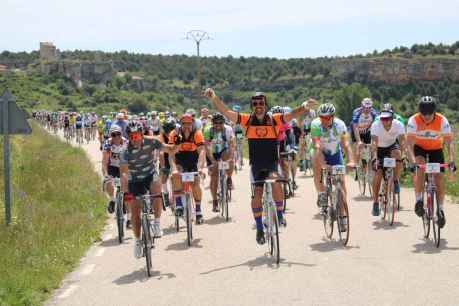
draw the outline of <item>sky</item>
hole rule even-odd
[[[130,52],[160,54],[196,54],[196,46],[193,41],[184,39],[189,30],[205,30],[212,39],[201,42],[201,56],[246,56],[289,58],[363,54],[377,50],[428,42],[450,44],[459,40],[459,0],[340,0],[297,0],[225,0],[130,0],[0,0],[0,50],[19,51],[38,50],[40,41],[52,41],[60,50],[91,50],[114,51],[126,50]]]

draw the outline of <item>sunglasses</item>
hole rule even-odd
[[[137,141],[142,139],[142,133],[131,133],[129,136],[129,140],[133,141]]]
[[[380,118],[381,121],[390,121],[394,118],[390,117],[386,117],[384,118]]]
[[[321,120],[330,120],[332,117],[333,116],[319,116]]]
[[[264,106],[266,105],[264,101],[263,100],[259,101],[254,100],[253,102],[252,100],[252,106],[256,107],[259,106]]]
[[[118,137],[122,135],[120,132],[114,132],[116,133],[111,133],[111,137]]]

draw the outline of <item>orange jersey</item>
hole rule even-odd
[[[435,113],[434,118],[431,122],[428,123],[424,121],[419,112],[411,117],[409,119],[407,127],[407,134],[408,138],[413,140],[415,144],[425,150],[438,150],[443,148],[444,140],[448,140],[452,139],[452,134],[450,125],[447,119],[442,115],[438,113]]]
[[[263,121],[259,122],[256,117],[249,114],[239,114],[237,123],[246,131],[246,137],[249,139],[277,139],[277,136],[284,121],[282,114],[275,114],[270,117],[266,115]]]
[[[187,140],[185,137],[181,132],[177,133],[177,132],[178,131],[174,130],[169,134],[169,144],[174,144],[178,146],[178,151],[181,152],[192,152],[196,151],[198,147],[204,144],[204,138],[202,133],[201,130],[196,130],[190,134],[189,138]]]

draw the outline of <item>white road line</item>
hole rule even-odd
[[[58,296],[59,299],[63,299],[68,297],[70,296],[72,292],[76,290],[78,286],[76,285],[71,285],[65,290],[64,291],[64,292]]]
[[[80,273],[80,275],[88,275],[93,271],[96,266],[95,264],[89,264],[83,268]]]
[[[95,254],[95,257],[100,257],[104,254],[105,250],[104,248],[100,248],[100,250],[99,248]]]

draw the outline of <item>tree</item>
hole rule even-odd
[[[149,108],[148,109],[148,104],[144,98],[142,97],[136,97],[128,104],[128,108],[129,112],[136,113],[147,112]]]
[[[371,96],[369,89],[365,86],[357,83],[353,83],[337,91],[334,97],[334,102],[337,112],[337,116],[345,122],[347,123],[351,121],[352,117],[352,110],[358,107],[363,99]]]

